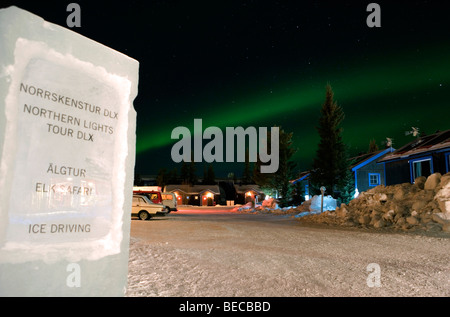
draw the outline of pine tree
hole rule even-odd
[[[183,160],[181,167],[180,175],[182,184],[189,184],[189,164],[184,161]]]
[[[207,172],[208,179],[210,183],[210,185],[214,185],[216,184],[215,177],[215,173],[213,167],[213,166],[211,163],[208,168],[208,174]]]
[[[156,184],[161,187],[164,188],[165,185],[167,184],[168,176],[166,168],[161,168],[160,170],[159,168],[158,174],[156,180]]]
[[[296,151],[293,147],[293,140],[292,142],[293,133],[288,133],[281,129],[280,128],[279,141],[279,167],[276,173],[274,174],[272,182],[274,187],[278,192],[280,196],[279,203],[280,207],[284,207],[288,206],[292,199],[294,188],[290,181],[294,176],[294,169],[296,165],[292,160],[292,156],[294,155]]]
[[[191,185],[195,185],[196,184],[198,179],[196,173],[196,167],[195,163],[193,159],[192,158],[188,169],[189,171],[188,176],[189,174],[189,179],[188,183]]]
[[[293,186],[292,201],[293,205],[301,205],[302,201],[303,203],[305,199],[304,196],[304,192],[303,187],[301,182],[296,182]]]
[[[244,169],[242,177],[242,184],[246,184],[245,185],[253,183],[253,179],[251,173],[249,158],[249,151],[247,147],[245,155]]]
[[[261,161],[259,156],[257,156],[257,161],[254,163],[253,168],[252,179],[254,183],[258,185],[263,192],[267,195],[274,196],[275,192],[274,190],[273,192],[272,180],[273,174],[265,173],[261,173],[261,167],[263,164]],[[267,136],[267,147],[270,148],[271,146],[271,135],[268,131]]]
[[[178,174],[176,166],[175,168],[170,171],[168,175],[168,178],[167,183],[170,184],[179,184],[178,178]]]
[[[354,177],[353,174],[350,169],[347,169],[342,184],[340,188],[340,193],[338,199],[338,206],[340,206],[340,203],[348,204],[354,197],[355,189]]]
[[[190,164],[184,161],[182,163],[180,174],[181,173],[182,184],[189,185],[194,185],[197,183],[196,168],[195,163],[192,156]]]
[[[341,136],[342,130],[340,126],[345,116],[343,110],[334,99],[334,94],[329,83],[326,87],[326,92],[325,101],[322,106],[321,111],[321,115],[317,129],[320,137],[320,140],[313,164],[313,168],[311,172],[311,191],[314,195],[320,193],[319,187],[326,186],[326,193],[340,199],[340,195],[349,196],[343,192],[351,192],[349,183],[351,179],[351,171],[349,175],[350,164],[348,157],[346,148]]]
[[[369,148],[367,153],[370,153],[377,152],[379,149],[375,139],[372,139],[369,144]]]
[[[293,133],[288,133],[280,128],[279,133],[279,169],[274,173],[261,173],[260,170],[262,164],[259,159],[254,163],[253,178],[254,182],[267,194],[274,196],[275,192],[280,196],[279,203],[281,207],[288,206],[292,199],[293,186],[290,182],[294,175],[295,163],[291,160],[296,151],[293,147],[293,140],[292,142]],[[268,141],[268,147],[270,147],[270,143],[271,141],[269,136]]]
[[[215,175],[214,170],[212,164],[208,164],[210,165],[207,168],[205,165],[204,170],[204,178],[202,184],[207,185],[214,185],[216,184],[215,179]]]

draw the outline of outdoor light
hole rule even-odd
[[[323,201],[324,193],[326,190],[327,189],[323,186],[320,187],[321,195],[321,214],[323,211]]]

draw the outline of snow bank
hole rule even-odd
[[[300,217],[305,215],[316,214],[321,212],[321,196],[314,196],[312,199],[305,202],[299,206],[279,207],[275,199],[272,198],[261,201],[263,202],[254,206],[250,203],[237,207],[236,207],[231,211],[240,212],[256,212],[265,213],[288,214],[297,214],[296,217]],[[330,196],[324,196],[324,204],[323,211],[331,210],[335,210],[337,204],[336,200]]]
[[[335,210],[337,206],[337,202],[336,199],[332,198],[333,197],[329,195],[323,197],[323,211],[334,210]],[[321,195],[316,195],[312,197],[311,202],[310,210],[315,212],[319,212],[321,211],[322,197]]]
[[[413,230],[419,230],[435,232],[443,231],[450,232],[450,173],[443,175],[436,173],[427,178],[423,177],[417,178],[414,184],[406,183],[389,186],[381,185],[362,193],[347,205],[343,204],[338,208],[318,214],[304,214],[298,217],[303,221],[307,221],[347,226],[356,226],[370,228],[391,228],[404,231]]]

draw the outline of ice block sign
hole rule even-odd
[[[85,263],[85,268],[99,260],[104,271],[108,264],[119,268],[117,261],[123,261],[122,266],[127,265],[130,215],[135,148],[135,130],[136,114],[131,104],[137,93],[138,62],[120,53],[64,28],[47,22],[37,16],[15,7],[0,10],[0,233],[0,294],[8,294],[4,282],[14,283],[7,271],[25,267],[34,262],[65,269],[68,263]],[[68,271],[62,270],[62,287],[67,286],[63,277]],[[36,273],[37,278],[44,278],[41,273]],[[84,293],[91,294],[85,288]]]

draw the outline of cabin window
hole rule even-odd
[[[412,161],[409,163],[411,164],[412,180],[413,181],[418,177],[424,176],[427,177],[432,174],[432,165],[431,158],[426,158],[428,159],[423,159]]]
[[[376,186],[380,185],[380,174],[378,173],[369,173],[369,186]]]

